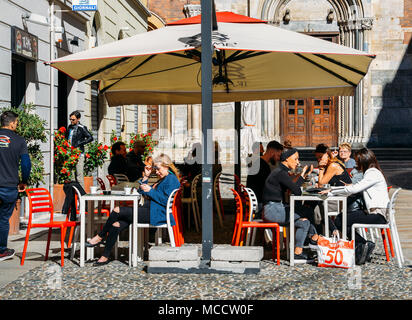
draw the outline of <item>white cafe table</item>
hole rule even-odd
[[[137,260],[142,261],[142,249],[138,250],[138,235],[137,230],[138,218],[138,202],[141,196],[140,194],[135,194],[125,195],[123,191],[112,191],[111,194],[86,194],[81,196],[79,200],[80,202],[80,267],[83,267],[85,262],[85,246],[86,224],[85,210],[86,208],[86,202],[88,202],[88,213],[87,218],[89,227],[88,230],[88,238],[95,235],[90,233],[94,230],[91,227],[93,222],[94,202],[97,201],[108,201],[112,202],[117,201],[133,201],[133,246],[128,250],[132,250],[132,262],[129,260],[129,267],[132,263],[133,267],[137,267]]]
[[[328,221],[329,223],[328,208],[328,201],[343,201],[342,214],[342,239],[346,240],[347,238],[347,196],[329,196],[317,194],[309,194],[304,192],[301,196],[293,195],[290,196],[290,234],[289,251],[288,253],[290,261],[290,266],[294,266],[295,233],[294,226],[295,201],[318,201],[323,202],[324,210],[325,235],[329,237],[329,228]]]

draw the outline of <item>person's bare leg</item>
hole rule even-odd
[[[98,261],[100,263],[106,262],[108,259],[108,257],[102,256],[101,256]],[[120,227],[120,223],[117,221],[112,224],[113,226],[118,228]]]
[[[95,235],[93,238],[88,241],[90,244],[94,244],[98,243],[102,241],[102,239],[99,235]],[[119,213],[120,209],[118,206],[113,209],[113,211],[116,211],[114,212]],[[120,227],[120,226],[119,222],[114,222],[116,223],[111,224],[116,227]]]

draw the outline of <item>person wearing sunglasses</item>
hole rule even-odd
[[[153,166],[146,165],[138,192],[146,198],[143,206],[139,207],[138,212],[138,219],[139,223],[149,223],[155,226],[167,223],[166,212],[166,208],[168,199],[173,190],[177,189],[181,186],[178,177],[179,174],[170,157],[164,154],[160,154],[159,156],[153,159]],[[99,266],[109,263],[109,259],[110,253],[121,231],[129,226],[133,221],[133,208],[129,207],[115,207],[100,233],[85,243],[87,247],[93,247],[99,245],[106,237],[106,242],[103,254],[94,265]],[[156,183],[151,186],[148,183],[149,178],[154,170],[159,179]],[[170,221],[172,226],[177,225],[172,215],[170,215]]]
[[[76,165],[75,176],[75,180],[85,189],[84,180],[84,157],[85,145],[93,141],[93,137],[85,125],[81,124],[80,121],[81,115],[79,111],[74,111],[69,115],[70,123],[66,131],[66,138],[72,146],[81,150],[80,156]]]

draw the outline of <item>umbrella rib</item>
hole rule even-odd
[[[200,63],[198,62],[194,62],[192,63],[180,66],[168,68],[167,69],[150,72],[142,74],[129,76],[126,75],[124,78],[133,78],[149,75],[155,74],[158,73],[164,72],[172,70],[186,67],[194,65]],[[109,79],[112,80],[116,80],[114,79]],[[123,79],[123,78],[119,79],[119,80]]]
[[[315,54],[315,56],[317,56],[320,58],[335,64],[342,67],[359,74],[365,77],[366,73],[354,68],[342,63],[331,58],[325,56],[321,54]]]
[[[310,59],[306,57],[305,57],[299,53],[294,53],[294,54],[312,64],[329,73],[337,78],[355,87],[357,86],[356,84],[343,77],[335,72],[325,67]]]
[[[165,54],[170,55],[183,58],[199,61],[200,63],[201,56],[200,52],[199,52],[196,50],[188,50],[190,51],[185,51],[185,54],[181,54],[173,52],[170,52],[167,53]]]
[[[243,51],[239,50],[238,50],[229,57],[228,58],[227,60],[226,58],[226,62],[231,62],[232,60],[233,59]]]
[[[115,82],[104,88],[99,92],[102,93],[103,93],[113,86],[117,84],[119,82],[125,78],[130,74],[149,61],[153,58],[155,57],[155,55],[151,55],[139,64],[129,72],[125,75],[119,79]]]
[[[104,71],[118,64],[131,58],[132,57],[124,57],[114,62],[109,64],[102,68],[89,74],[85,76],[84,76],[78,80],[80,82],[86,79]]]
[[[240,55],[236,55],[238,56],[233,58],[232,59],[233,55],[229,57],[226,61],[226,63],[237,61],[245,59],[250,58],[261,55],[269,53],[270,52],[257,52],[253,53],[253,51],[248,51]]]

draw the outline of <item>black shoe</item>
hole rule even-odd
[[[93,265],[94,266],[102,266],[107,264],[111,261],[109,259],[103,262],[96,261]]]
[[[12,258],[15,254],[15,250],[14,249],[10,249],[8,248],[2,253],[0,253],[0,261],[1,261]]]
[[[294,254],[294,260],[295,264],[304,263],[309,263],[314,261],[314,259],[309,259],[306,253],[302,252],[302,253],[298,255],[299,254]]]
[[[371,255],[375,247],[375,243],[371,241],[367,241],[366,245],[367,245],[366,261],[369,262],[373,259],[372,258]]]
[[[368,247],[366,243],[364,244],[359,244],[356,246],[355,253],[355,264],[358,265],[363,265],[365,262],[368,249]]]
[[[90,248],[95,247],[102,243],[102,241],[99,242],[95,244],[92,244],[87,241],[85,243],[85,247],[86,247]]]
[[[309,238],[309,247],[314,250],[317,250],[318,248],[318,243],[317,239],[316,241],[311,238]]]

